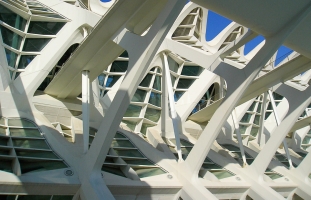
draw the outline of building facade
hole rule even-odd
[[[230,1],[222,0],[157,0],[113,0],[106,2],[95,0],[0,0],[0,7],[0,167],[0,199],[10,200],[29,199],[65,200],[70,199],[168,199],[243,199],[311,199],[311,157],[309,153],[311,144],[311,90],[309,86],[311,62],[310,34],[311,4],[308,0],[297,2],[286,0],[252,2],[245,0]],[[205,38],[212,10],[233,21],[208,42]],[[248,52],[244,50],[249,42],[263,37],[261,42]],[[293,49],[281,55],[279,49],[283,44]]]

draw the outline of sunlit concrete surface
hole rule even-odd
[[[311,26],[311,2],[307,0],[293,1],[288,0],[262,1],[237,0],[233,1],[221,0],[113,0],[109,1],[91,0],[0,0],[0,195],[0,199],[94,200],[111,199],[167,200],[238,199],[244,200],[259,199],[286,199],[290,200],[311,199],[311,153],[311,119],[311,90],[309,83],[311,76]],[[206,40],[212,11],[232,21],[211,40]],[[248,52],[245,47],[258,38],[264,38]],[[280,51],[286,47],[289,52]]]

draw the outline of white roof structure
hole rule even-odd
[[[190,2],[183,0],[112,0],[108,2],[97,0],[0,0],[0,199],[10,200],[35,199],[59,200],[146,199],[173,200],[232,199],[248,200],[253,199],[311,199],[311,126],[311,88],[309,84],[311,76],[311,26],[311,1],[269,0],[254,1],[244,0],[194,0]],[[213,39],[207,42],[205,36],[211,10],[233,21]],[[244,50],[246,45],[259,35],[265,39],[248,53]],[[293,50],[280,56],[278,52],[283,44]]]

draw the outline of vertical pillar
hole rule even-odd
[[[241,153],[243,162],[243,167],[245,167],[247,165],[244,149],[242,141],[242,139],[239,128],[239,122],[237,121],[235,109],[234,109],[231,114],[234,125],[235,130],[237,137]]]
[[[270,102],[271,102],[274,114],[277,125],[278,127],[280,124],[280,119],[279,119],[277,111],[276,106],[271,90],[268,90],[269,98],[270,98]],[[284,149],[286,153],[288,161],[289,161],[289,165],[291,165],[288,167],[292,168],[293,167],[290,155],[287,144],[286,139],[284,139],[283,142]]]
[[[181,128],[180,120],[178,120],[177,115],[176,109],[175,108],[175,104],[172,86],[170,75],[168,62],[167,60],[167,56],[164,52],[163,56],[165,75],[165,79],[168,93],[170,109],[170,112],[173,124],[174,132],[176,143],[177,151],[179,159],[180,160],[182,160],[182,157],[180,145],[180,136],[179,136],[182,131]]]
[[[219,93],[219,99],[223,98],[225,96],[224,93],[224,87],[225,85],[224,80],[221,76],[220,78],[220,82]]]
[[[162,137],[165,137],[166,135],[167,130],[166,119],[167,119],[169,114],[168,113],[169,108],[168,105],[168,94],[166,82],[165,76],[166,74],[164,67],[162,69],[162,80],[161,78],[162,86],[162,98],[161,103],[162,107],[161,116],[161,129]],[[163,58],[162,59],[163,61]]]
[[[90,94],[89,87],[90,89],[89,78],[89,71],[85,70],[83,70],[82,73],[82,110],[83,128],[83,152],[86,153],[87,153],[89,144],[89,108]]]
[[[265,136],[263,135],[264,129],[264,122],[266,110],[267,96],[268,96],[266,92],[265,91],[263,98],[261,110],[261,116],[259,125],[258,140],[257,142],[261,148],[265,143]]]

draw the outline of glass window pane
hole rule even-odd
[[[257,113],[261,113],[261,108],[262,104],[260,103],[258,103],[257,110],[256,111]]]
[[[147,92],[148,91],[137,89],[131,101],[136,102],[144,102]]]
[[[59,159],[60,158],[56,156],[53,152],[49,151],[31,151],[27,150],[27,151],[16,149],[16,152],[17,156],[28,157],[45,158]]]
[[[243,125],[239,125],[240,134],[245,134],[246,130],[248,127],[248,126]]]
[[[177,102],[185,92],[181,91],[175,91],[174,96],[174,101]]]
[[[144,157],[138,150],[134,149],[128,149],[124,150],[118,149],[114,149],[114,150],[117,154],[118,156],[131,157],[137,157],[144,158]]]
[[[267,173],[266,175],[268,176],[273,180],[277,179],[282,177],[282,176],[276,173]]]
[[[45,141],[43,140],[39,140],[23,139],[12,139],[13,143],[13,145],[17,147],[28,148],[32,148],[45,149],[49,149],[49,148]]]
[[[254,124],[259,125],[260,117],[260,115],[255,115]]]
[[[159,67],[156,69],[156,73],[162,73],[162,69]]]
[[[6,128],[0,127],[0,135],[6,135]]]
[[[134,145],[128,140],[113,140],[111,144],[112,149],[114,147],[129,147],[134,148]]]
[[[271,112],[266,112],[265,115],[265,120],[270,116]]]
[[[142,107],[140,106],[138,106],[130,104],[124,115],[124,117],[139,117],[140,113]]]
[[[137,122],[130,121],[126,120],[122,120],[122,122],[126,124],[128,127],[129,128],[133,131],[134,131],[137,124]]]
[[[1,171],[5,171],[8,172],[13,173],[12,168],[12,161],[10,160],[4,160],[4,159],[2,160],[1,158],[0,163],[0,169]]]
[[[10,66],[14,68],[15,68],[16,61],[17,57],[17,54],[7,49],[5,49],[6,56],[9,67]]]
[[[89,135],[95,136],[95,135],[97,132],[97,130],[93,128],[89,128]]]
[[[0,149],[0,155],[10,155],[10,149]],[[1,161],[0,160],[0,162],[1,162]]]
[[[91,136],[89,136],[89,144],[91,144],[93,141],[94,140],[94,137]],[[72,139],[68,139],[66,138],[68,142],[69,141],[69,142],[73,142]],[[66,137],[66,136],[65,136]],[[70,141],[69,140],[70,140]]]
[[[127,69],[128,65],[128,61],[114,61],[112,64],[110,71],[111,72],[125,72]]]
[[[215,169],[224,169],[222,167],[214,163],[212,164],[208,164],[206,163],[202,165],[203,168],[208,170]]]
[[[150,94],[149,103],[159,107],[161,107],[161,94],[152,92]]]
[[[240,148],[230,144],[222,144],[224,145],[220,145],[222,146],[230,151],[240,151]]]
[[[115,138],[126,138],[124,135],[119,132],[116,132],[114,139]]]
[[[18,69],[25,69],[31,62],[36,56],[34,55],[21,55],[18,66]]]
[[[124,177],[126,177],[122,171],[121,170],[119,166],[113,166],[115,167],[103,165],[101,170],[109,173]]]
[[[181,147],[181,151],[183,155],[184,154],[188,155],[192,149],[192,147]]]
[[[131,160],[133,159],[129,160],[125,160],[126,163],[132,165],[155,165],[149,161],[150,160],[144,159]]]
[[[153,75],[151,74],[147,74],[144,78],[140,84],[140,86],[145,87],[149,87],[150,85],[151,80]]]
[[[28,33],[40,34],[45,35],[56,35],[61,28],[65,25],[65,22],[45,22],[31,21],[28,28]]]
[[[181,75],[190,76],[198,76],[202,73],[203,69],[202,67],[198,66],[189,66],[185,65],[182,70]]]
[[[309,144],[311,140],[311,137],[305,136],[302,142],[302,144]]]
[[[273,93],[273,96],[274,100],[282,100],[283,98],[284,97],[276,93]]]
[[[245,113],[241,120],[240,121],[240,122],[249,123],[250,120],[252,116],[253,115],[249,113]]]
[[[176,77],[171,74],[170,74],[172,86],[174,87],[175,81],[176,81]]]
[[[99,85],[104,87],[104,83],[106,75],[104,74],[102,74],[98,76]]]
[[[126,51],[125,51],[118,57],[122,57],[127,58],[130,56],[128,56],[128,52]]]
[[[188,15],[188,17],[187,15],[181,23],[181,25],[185,25],[192,24],[194,22],[195,16],[196,15]]]
[[[156,90],[161,91],[161,77],[159,76],[155,76],[154,85],[153,83],[153,88]]]
[[[184,89],[188,89],[196,79],[179,79],[177,86],[177,88]]]
[[[67,168],[67,167],[62,161],[58,161],[44,160],[45,161],[34,160],[20,159],[22,158],[19,159],[22,174],[30,172],[35,172],[51,170],[59,169],[63,168]]]
[[[147,128],[155,126],[153,125],[148,124],[144,123],[143,123],[141,127],[141,131],[140,132],[144,135],[146,135]]]
[[[14,195],[4,195],[0,194],[0,199],[3,200],[16,200],[16,196]]]
[[[256,104],[255,100],[249,108],[248,111],[253,111],[256,105]]]
[[[20,72],[15,72],[15,78],[13,79],[15,79],[22,73]]]
[[[43,137],[40,133],[38,129],[29,129],[13,128],[9,128],[10,135],[14,137]]]
[[[22,31],[24,31],[26,23],[26,20],[10,10],[5,7],[1,5],[0,6],[0,20],[4,22],[13,27]]]
[[[26,127],[35,127],[37,126],[33,123],[27,120],[21,119],[8,119],[8,125],[11,126]]]
[[[255,137],[257,136],[258,132],[259,129],[256,127],[252,127],[250,134],[251,135]]]
[[[161,110],[151,109],[153,108],[147,108],[146,112],[144,117],[152,121],[157,122],[158,122],[159,119],[161,115]]]
[[[21,43],[22,37],[15,33],[10,30],[7,29],[1,26],[0,27],[0,28],[2,36],[3,43],[5,43],[5,44],[10,46],[18,50],[19,50]]]
[[[70,57],[75,51],[79,46],[79,43],[74,43],[76,44],[72,44],[66,51],[62,56],[57,63],[57,65],[61,66],[65,65],[64,64]]]
[[[214,171],[210,172],[212,173],[219,179],[221,179],[231,177],[234,175],[225,170],[220,170],[222,171]]]
[[[188,36],[190,32],[191,28],[177,28],[173,34],[172,37],[183,36]]]
[[[0,137],[0,145],[5,146],[7,146],[8,140],[8,138],[6,138]]]
[[[121,76],[122,75],[109,75],[107,79],[106,86],[107,87],[111,87],[118,81]]]
[[[175,72],[176,73],[177,73],[179,66],[179,64],[173,59],[169,56],[167,57],[169,68],[170,70]]]
[[[139,177],[142,178],[152,176],[158,175],[166,173],[166,172],[159,168],[145,168],[147,169],[137,168],[138,169],[133,168]]]
[[[25,43],[23,49],[23,51],[38,52],[39,52],[48,44],[51,39],[49,38],[26,38]]]
[[[104,163],[115,163],[115,162],[113,157],[110,157],[106,156]]]

